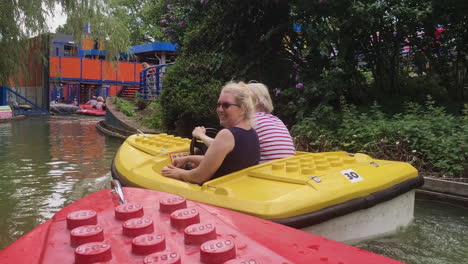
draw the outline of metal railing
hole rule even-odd
[[[173,65],[173,63],[168,64],[164,64],[152,66],[145,69],[140,72],[140,84],[139,95],[141,99],[149,100],[159,96],[163,88],[163,77],[166,72],[166,68]]]
[[[20,115],[41,114],[50,114],[47,110],[39,106],[27,98],[8,87],[4,86],[0,86],[0,105],[9,105],[12,109],[14,115]]]

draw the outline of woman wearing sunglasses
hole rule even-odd
[[[250,94],[246,84],[242,82],[237,83],[233,82],[229,82],[223,87],[218,100],[216,109],[220,123],[224,128],[211,140],[210,145],[204,156],[198,155],[193,155],[174,159],[173,164],[167,166],[162,169],[162,175],[168,177],[197,184],[201,184],[209,180],[258,164],[260,157],[260,148],[257,134],[251,126],[251,122],[254,112]],[[183,169],[187,163],[191,163],[193,169],[189,170]]]
[[[253,82],[249,82],[247,85],[255,108],[254,123],[254,127],[259,137],[260,149],[260,159],[259,164],[277,159],[289,157],[295,155],[295,149],[293,141],[288,129],[279,118],[272,114],[273,108],[272,101],[267,86],[261,83]],[[193,136],[203,141],[209,147],[213,139],[206,135],[206,129],[203,127],[196,127],[192,132]]]

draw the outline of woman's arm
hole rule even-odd
[[[235,143],[233,134],[228,129],[223,129],[218,134],[204,156],[198,156],[203,157],[200,161],[198,166],[191,170],[184,170],[171,165],[167,166],[162,169],[162,175],[184,181],[201,184],[209,180],[221,165],[228,153],[232,151]],[[196,156],[189,156],[189,162],[191,157],[198,157]]]
[[[178,168],[184,168],[186,163],[192,163],[193,167],[194,168],[198,166],[203,158],[203,156],[201,155],[188,155],[190,156],[185,156],[176,158],[173,160],[172,165]]]
[[[192,132],[192,136],[197,138],[203,141],[203,142],[206,146],[210,146],[214,139],[206,135],[206,128],[202,126],[197,126]]]

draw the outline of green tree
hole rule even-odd
[[[71,24],[69,20],[69,18],[67,18],[67,20],[65,24],[61,25],[56,28],[55,33],[59,33],[73,35],[75,30]]]
[[[154,10],[153,7],[159,4],[160,0],[145,0],[141,1],[127,0],[111,0],[112,16],[118,19],[129,31],[131,44],[136,45],[149,42],[160,41],[163,37],[159,27],[159,22],[158,17],[153,15]]]
[[[290,36],[290,60],[296,64],[295,78],[299,88],[283,87],[277,98],[283,114],[290,120],[294,119],[299,120],[311,114],[315,108],[321,105],[330,105],[339,108],[339,98],[344,97],[350,102],[360,106],[370,104],[376,100],[386,106],[395,107],[408,100],[424,101],[426,95],[431,95],[438,100],[460,101],[464,98],[463,87],[466,66],[467,4],[463,1],[452,1],[442,3],[434,1],[424,2],[414,0],[406,1],[351,1],[347,0],[333,1],[317,1],[298,0],[290,1],[291,13],[290,22],[300,26],[300,31]],[[433,32],[438,24],[443,24],[447,29],[439,45]],[[411,51],[406,56],[402,55],[403,45]]]
[[[188,68],[204,69],[198,76],[209,75],[215,80],[222,83],[228,80],[256,80],[266,83],[271,89],[277,114],[291,125],[314,113],[315,109],[324,106],[340,107],[340,97],[358,106],[366,106],[377,100],[385,108],[402,106],[404,101],[411,100],[423,102],[428,94],[439,100],[460,100],[464,95],[462,76],[465,71],[467,42],[466,5],[463,1],[452,0],[445,3],[412,0],[404,1],[376,0],[354,1],[349,0],[327,1],[294,0],[290,1],[241,1],[231,0],[222,2],[206,0],[155,1],[149,12],[163,34],[164,39],[179,44],[180,59],[186,66],[176,67],[168,74],[178,75],[178,79],[168,77],[171,94],[188,81],[187,75],[195,72]],[[440,48],[436,48],[434,31],[436,24],[443,24],[448,27]],[[185,111],[181,109],[166,109],[170,115],[164,114],[165,124],[172,128],[178,115]],[[167,100],[167,106],[175,105],[174,99],[163,93],[161,100]],[[407,56],[401,55],[404,46],[410,50]],[[198,93],[197,88],[183,92]],[[201,60],[205,65],[200,68]]]
[[[184,116],[206,116],[205,109],[213,106],[222,85],[231,80],[245,81],[254,80],[260,80],[273,88],[282,86],[289,82],[290,66],[289,62],[285,60],[283,44],[283,38],[286,32],[292,30],[292,26],[288,23],[289,11],[288,4],[283,1],[222,1],[163,1],[158,8],[162,15],[160,23],[163,31],[167,38],[178,43],[181,52],[176,64],[181,64],[170,69],[165,82],[165,90],[161,96],[164,122],[167,128],[187,134],[188,128],[193,126],[188,118],[184,124],[174,122]],[[185,107],[180,105],[180,94],[200,93],[205,87],[212,87],[206,100],[184,100]],[[188,106],[188,104],[206,105],[196,108]],[[201,80],[205,79],[206,83],[194,80],[195,77]],[[173,124],[180,124],[180,129],[176,128]],[[194,82],[198,85],[187,85]],[[179,77],[173,79],[172,75]]]
[[[301,77],[304,81],[304,90],[312,90],[311,96],[324,98],[329,103],[338,104],[338,98],[344,96],[354,103],[362,104],[371,102],[375,99],[393,94],[398,94],[401,86],[400,77],[403,58],[400,54],[405,39],[416,34],[418,28],[423,27],[420,21],[428,15],[428,4],[415,1],[313,1],[298,0],[293,2],[292,22],[301,25],[301,31],[298,37],[301,44],[291,58],[298,64]],[[318,99],[308,98],[309,103],[308,108],[316,106]],[[373,80],[369,84],[363,72],[370,72]]]
[[[443,34],[440,47],[442,56],[431,56],[429,59],[431,62],[430,74],[437,74],[446,88],[446,93],[452,98],[458,98],[465,101],[468,91],[464,88],[464,84],[468,82],[465,72],[468,65],[468,2],[460,0],[450,0],[444,2],[436,1],[432,1],[433,11],[426,24],[430,26],[434,27],[438,24],[444,25],[446,29]]]

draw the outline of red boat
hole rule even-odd
[[[90,105],[85,104],[81,104],[78,106],[82,109],[76,111],[75,113],[80,114],[87,115],[104,116],[105,116],[106,112],[106,110],[99,110],[95,108],[94,108]]]
[[[113,181],[113,188],[96,192],[66,207],[57,213],[50,219],[16,241],[0,252],[0,264],[26,263],[30,264],[65,263],[85,264],[92,263],[146,264],[155,263],[224,263],[228,264],[241,263],[249,264],[262,263],[285,263],[382,264],[402,264],[397,261],[347,245],[269,221],[221,208],[187,200],[181,196],[137,188],[121,188],[117,181]]]

